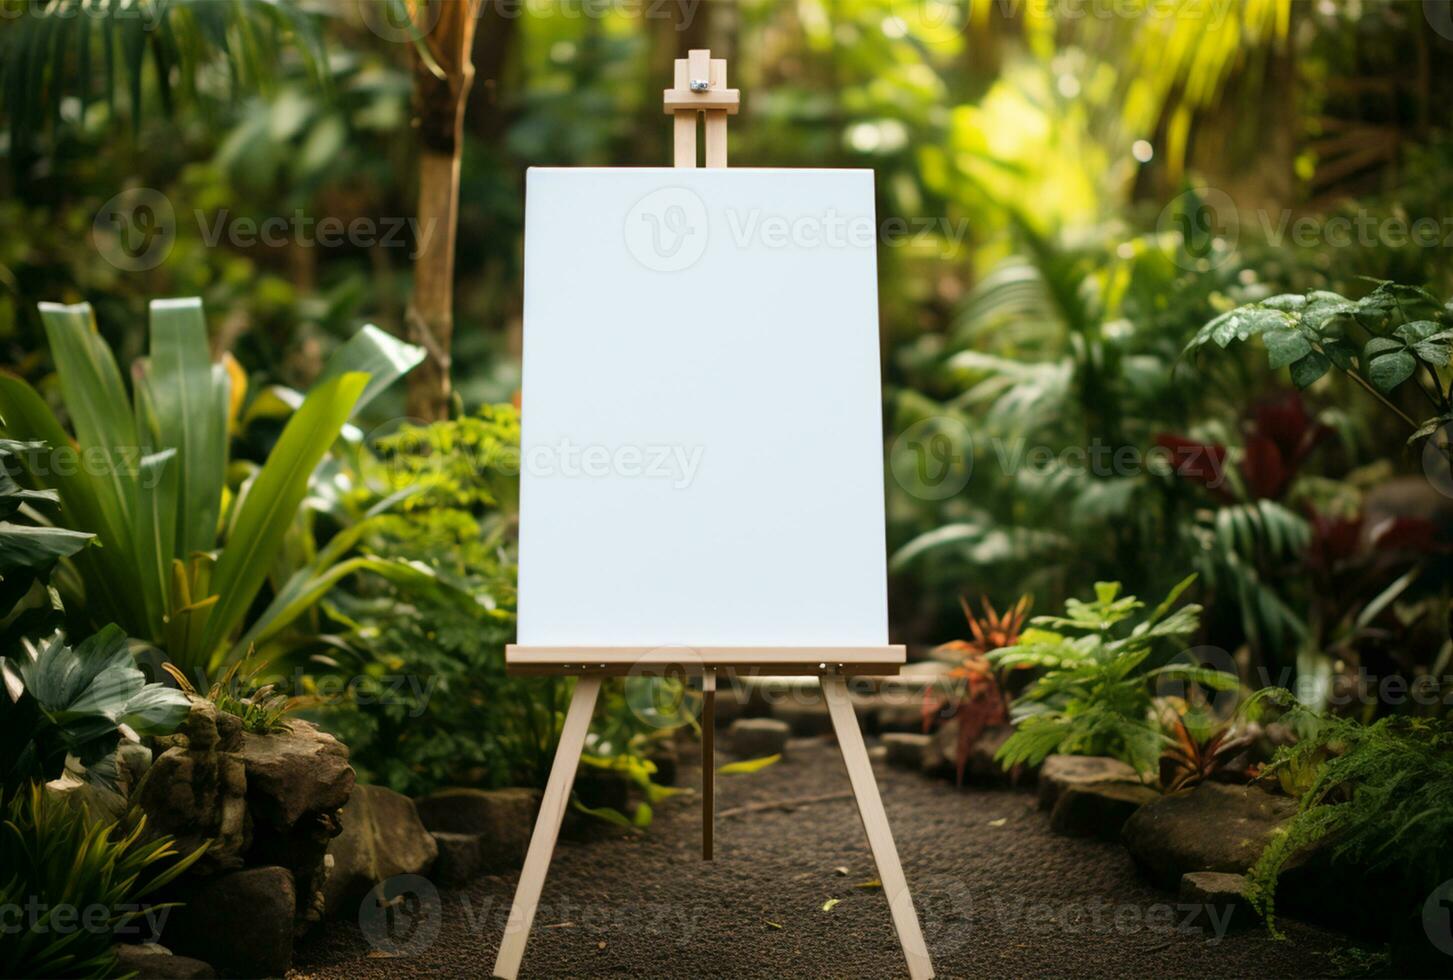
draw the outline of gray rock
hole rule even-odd
[[[359,902],[375,884],[397,874],[428,874],[438,854],[437,844],[420,819],[412,800],[387,788],[360,784],[355,787],[340,816],[341,832],[328,846],[327,851],[334,861],[324,889],[326,911],[331,916],[356,916]]]
[[[327,906],[325,858],[332,840],[341,832],[340,810],[349,799],[355,778],[345,746],[310,723],[299,719],[288,719],[285,730],[263,734],[242,732],[238,754],[246,771],[247,801],[255,838],[247,856],[248,865],[270,864],[285,867],[292,873],[297,898],[296,931],[300,934],[324,916]]]
[[[941,775],[947,766],[934,735],[896,732],[890,732],[881,736],[881,742],[886,751],[886,761],[893,766],[932,775]]]
[[[245,765],[249,803],[255,817],[267,820],[275,826],[293,826],[306,813],[338,811],[348,801],[355,779],[346,748],[332,736],[319,730],[309,722],[293,718],[285,731],[263,735],[243,732],[241,755]]]
[[[1125,823],[1135,811],[1159,797],[1159,793],[1151,787],[1115,781],[1103,781],[1091,784],[1072,785],[1064,789],[1057,798],[1051,814],[1051,829],[1058,834],[1075,837],[1093,837],[1106,840],[1117,840]]]
[[[425,827],[433,833],[476,834],[481,840],[481,872],[488,873],[520,869],[523,862],[539,805],[540,791],[527,788],[509,788],[494,790],[465,789],[444,790],[416,801],[418,812]]]
[[[1195,916],[1202,929],[1240,930],[1256,924],[1258,917],[1245,895],[1247,882],[1244,875],[1220,872],[1192,872],[1182,876],[1179,889],[1179,899],[1182,905],[1203,905],[1209,914]]]
[[[1051,809],[1062,792],[1070,786],[1084,786],[1108,781],[1139,785],[1140,781],[1132,767],[1114,758],[1092,756],[1052,755],[1045,759],[1038,776],[1038,801],[1041,809]]]
[[[115,947],[118,974],[135,974],[138,980],[209,980],[216,977],[216,972],[209,964],[200,960],[175,955],[164,947],[153,943],[139,944],[120,944]]]
[[[794,736],[803,737],[815,737],[832,733],[833,727],[827,705],[819,697],[816,702],[799,701],[789,701],[775,705],[772,710],[772,717],[786,724]]]
[[[1208,781],[1186,792],[1164,796],[1136,811],[1125,824],[1121,838],[1141,869],[1164,888],[1177,889],[1184,874],[1206,871],[1242,874],[1255,862],[1272,832],[1295,812],[1295,801],[1252,786],[1241,787]]]
[[[121,782],[128,787],[136,787],[144,777],[152,764],[153,756],[151,749],[141,743],[123,739],[117,748]]]
[[[854,699],[855,707],[867,730],[880,733],[920,733],[923,727],[922,712],[922,698],[900,690],[892,689],[864,695]]]
[[[153,761],[133,791],[133,799],[146,814],[148,836],[173,836],[177,851],[186,854],[207,842],[208,850],[191,870],[202,876],[241,868],[244,854],[252,844],[252,824],[246,800],[247,782],[244,764],[234,751],[241,745],[240,720],[219,711],[209,702],[194,697],[188,716],[176,734],[155,738]]]
[[[173,910],[165,926],[164,939],[166,946],[182,955],[204,958],[221,972],[254,976],[282,976],[289,968],[293,950],[296,897],[291,873],[282,867],[263,867],[244,870],[202,881],[187,890],[182,907]]]
[[[742,718],[732,723],[726,735],[731,753],[740,758],[759,758],[785,752],[787,740],[792,731],[786,722],[769,718]]]
[[[980,735],[970,752],[965,774],[966,781],[985,785],[1027,785],[1035,782],[1039,769],[1035,766],[1021,765],[1007,771],[1001,762],[995,758],[998,751],[1013,733],[1013,725],[1005,724],[987,727]]]
[[[431,835],[436,843],[438,856],[433,866],[432,877],[437,883],[448,886],[461,885],[479,876],[482,872],[484,860],[483,841],[481,835],[437,832]]]

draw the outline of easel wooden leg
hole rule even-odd
[[[714,752],[716,677],[716,671],[707,667],[703,675],[702,747],[703,814],[703,860],[713,861],[714,839]]]
[[[510,915],[495,963],[493,976],[513,980],[518,973],[564,814],[568,805],[572,786],[602,681],[602,677],[586,675],[577,679],[521,874]]]
[[[873,771],[843,676],[828,674],[821,677],[821,685],[852,786],[864,828],[890,908],[893,923],[905,955],[912,980],[929,980],[935,975],[882,803]]]

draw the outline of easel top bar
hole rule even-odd
[[[687,59],[676,59],[674,87],[663,91],[663,110],[667,115],[680,111],[723,110],[728,114],[737,114],[740,106],[740,91],[726,87],[727,68],[725,59],[710,59],[708,50],[691,50]]]

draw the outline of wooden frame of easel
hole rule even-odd
[[[508,646],[505,654],[510,673],[578,676],[494,968],[494,976],[512,980],[518,975],[603,678],[634,673],[678,673],[702,676],[703,859],[713,858],[714,772],[714,704],[718,672],[818,676],[883,889],[912,980],[931,980],[933,969],[847,687],[848,676],[896,674],[906,659],[904,646],[842,647],[704,647],[694,648]],[[740,92],[726,87],[726,62],[703,50],[691,50],[688,58],[675,60],[674,86],[664,92],[664,110],[674,117],[674,167],[697,167],[697,119],[704,115],[706,168],[727,167],[727,116],[739,111]]]

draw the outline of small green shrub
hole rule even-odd
[[[321,698],[320,721],[350,746],[352,762],[365,778],[413,796],[453,784],[486,787],[545,784],[571,687],[565,679],[510,676],[505,670],[504,647],[515,634],[519,418],[513,406],[484,406],[475,415],[422,427],[407,426],[378,442],[374,455],[363,455],[354,510],[371,514],[356,531],[362,553],[429,569],[432,579],[395,582],[370,577],[333,590],[323,608],[347,630],[326,654],[333,667],[323,670],[318,657],[299,694]],[[671,681],[642,678],[608,683],[603,690],[588,751],[639,786],[649,764],[644,757],[652,739],[680,726],[681,691]],[[350,672],[351,697],[337,698],[334,683]],[[379,502],[397,499],[393,511],[373,513]],[[356,658],[345,663],[338,647],[346,647]],[[661,794],[643,787],[648,804]]]
[[[144,816],[123,824],[93,822],[84,807],[73,805],[34,783],[11,799],[0,835],[0,906],[26,909],[27,918],[0,943],[0,977],[102,977],[115,971],[115,932],[147,913],[139,903],[184,872],[205,852],[205,845],[189,855],[178,857],[171,838],[146,839]]]
[[[331,673],[316,664],[299,693],[322,698],[321,722],[350,746],[352,761],[363,777],[415,796],[448,785],[543,785],[568,695],[568,684],[550,678],[511,678],[504,670],[504,645],[513,638],[515,601],[515,534],[519,419],[512,406],[483,407],[476,415],[425,426],[405,426],[361,458],[357,507],[367,513],[382,500],[400,498],[394,510],[369,517],[358,538],[362,553],[429,568],[437,579],[399,584],[369,578],[332,590],[324,606],[330,617],[345,626],[344,644],[356,657],[348,663],[331,651],[336,667]],[[334,683],[348,674],[349,696],[339,697]]]
[[[1453,784],[1453,719],[1388,716],[1366,725],[1354,719],[1314,714],[1281,688],[1269,688],[1251,696],[1247,709],[1275,706],[1286,710],[1285,718],[1303,734],[1297,743],[1280,748],[1263,775],[1274,776],[1289,772],[1307,772],[1309,784],[1299,798],[1297,813],[1269,842],[1250,871],[1248,897],[1275,933],[1275,899],[1278,879],[1288,862],[1307,847],[1327,841],[1332,862],[1352,865],[1361,874],[1391,873],[1409,896],[1409,916],[1416,916],[1426,895],[1453,875]]]
[[[1163,749],[1172,743],[1152,718],[1153,684],[1159,681],[1197,682],[1221,691],[1239,686],[1235,676],[1187,663],[1168,663],[1172,648],[1192,634],[1199,626],[1201,607],[1192,603],[1172,612],[1172,607],[1196,576],[1181,581],[1152,613],[1127,629],[1127,624],[1145,605],[1134,596],[1120,596],[1120,583],[1097,582],[1094,601],[1067,600],[1065,616],[1036,616],[1015,645],[987,654],[994,667],[1031,667],[1045,671],[1012,704],[1011,717],[1017,728],[995,756],[1007,768],[1023,763],[1037,764],[1052,753],[1107,755],[1123,760],[1144,775],[1153,772]]]

